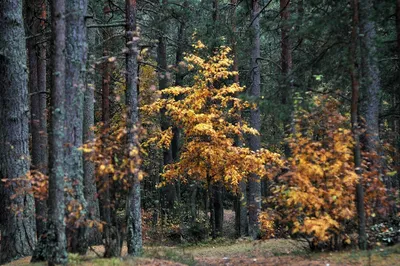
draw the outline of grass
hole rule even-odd
[[[328,259],[334,263],[339,264],[363,265],[380,265],[384,266],[388,265],[399,265],[400,253],[400,244],[395,246],[382,248],[376,248],[371,250],[365,251],[353,250],[337,252],[325,253],[315,253],[311,255],[311,258],[323,258]]]
[[[245,253],[249,256],[255,256],[261,253],[271,256],[277,255],[294,254],[301,254],[305,252],[304,245],[296,241],[284,239],[274,239],[266,241],[252,241],[248,239],[242,239],[235,241],[221,242],[222,239],[208,242],[195,246],[190,246],[184,249],[187,252],[193,254],[193,256],[198,257],[209,256],[207,257],[232,256]]]
[[[157,247],[157,248],[148,249],[144,252],[143,257],[145,257],[155,259],[159,259],[171,261],[184,264],[185,265],[193,266],[197,264],[196,260],[195,260],[193,255],[189,253],[187,253],[178,249],[174,248]]]
[[[338,252],[331,252],[311,253],[305,249],[305,244],[293,240],[281,239],[275,239],[264,241],[251,241],[248,239],[233,240],[229,239],[218,239],[214,240],[208,240],[195,245],[181,245],[172,247],[162,246],[147,246],[144,251],[143,256],[139,258],[117,258],[107,259],[99,258],[92,252],[85,256],[81,256],[74,254],[69,254],[69,265],[102,266],[155,265],[187,265],[191,266],[198,265],[225,265],[228,261],[233,265],[254,265],[257,261],[258,265],[324,265],[328,264],[332,265],[376,265],[380,266],[393,265],[399,265],[400,251],[400,245],[391,247],[379,248],[367,251],[350,250]],[[29,257],[7,265],[29,265]],[[43,263],[38,263],[37,266],[46,265]]]

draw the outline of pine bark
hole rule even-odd
[[[28,76],[25,64],[27,57],[25,43],[25,36],[22,12],[22,1],[10,0],[2,0],[0,4],[0,120],[0,181],[0,231],[0,265],[22,257],[31,255],[36,242],[35,231],[35,213],[34,200],[31,194],[26,191],[30,189],[30,183],[24,179],[29,170],[30,159],[29,154],[29,110],[28,87]]]
[[[64,176],[65,172],[64,165],[65,107],[65,45],[66,35],[65,12],[65,0],[50,1],[51,19],[51,54],[50,65],[52,73],[51,76],[51,95],[50,110],[51,116],[49,140],[49,177],[48,224],[47,247],[47,255],[49,265],[62,264],[66,264],[68,259],[67,256],[67,242],[65,232],[65,227],[64,216],[65,212],[64,189]]]
[[[352,92],[351,105],[351,120],[352,130],[355,142],[354,149],[354,159],[355,171],[359,178],[359,181],[356,186],[356,204],[358,220],[359,238],[358,242],[360,249],[365,250],[367,245],[366,228],[366,223],[364,201],[364,191],[362,183],[361,160],[360,137],[359,117],[358,113],[359,91],[360,84],[359,80],[358,57],[358,49],[359,23],[358,0],[353,0],[352,3],[353,16],[352,23],[351,44],[350,49],[350,72]]]
[[[126,96],[127,118],[127,128],[128,134],[127,139],[127,143],[130,149],[134,149],[138,148],[138,138],[137,127],[139,123],[138,106],[138,90],[137,86],[138,72],[138,64],[137,60],[138,50],[138,36],[136,22],[137,7],[136,0],[126,0],[126,39],[128,51],[126,55]],[[132,181],[127,201],[127,235],[128,255],[133,256],[137,256],[141,254],[143,249],[142,238],[141,198],[140,196],[141,190],[139,177],[137,172],[131,176]]]
[[[252,36],[251,66],[251,74],[250,96],[256,101],[258,101],[260,97],[261,78],[260,71],[260,66],[259,62],[260,58],[260,15],[259,17],[260,6],[258,0],[252,0],[251,20]],[[259,176],[253,174],[249,176],[248,184],[249,188],[248,201],[249,223],[249,235],[254,239],[258,239],[260,232],[259,215],[261,208],[261,181]],[[256,103],[256,108],[251,109],[250,114],[250,126],[260,132],[261,126],[261,119],[259,106]],[[261,144],[259,135],[250,135],[249,140],[249,146],[252,151],[259,151]]]
[[[46,110],[47,106],[46,83],[46,44],[36,44],[41,40],[38,38],[31,38],[27,41],[28,55],[29,79],[29,89],[31,96],[31,124],[32,146],[32,164],[31,168],[47,176],[48,169],[47,120]],[[28,1],[26,5],[27,23],[29,27],[29,34],[35,36],[45,29],[43,20],[46,19],[46,7],[42,0],[37,0],[33,1]],[[37,235],[39,239],[46,232],[47,205],[45,199],[35,198],[36,218]]]
[[[394,118],[393,127],[396,136],[394,142],[394,147],[396,147],[394,158],[395,161],[394,164],[397,169],[400,169],[400,117],[398,116]],[[399,86],[400,82],[400,60],[397,60],[397,72],[398,70],[397,78],[398,82],[397,88],[394,89],[393,106],[396,106],[395,112],[399,114],[400,112],[400,90]],[[400,0],[396,0],[396,25],[397,43],[396,48],[397,58],[400,59]],[[398,172],[397,177],[397,189],[400,189],[400,175]]]
[[[88,248],[87,237],[87,229],[85,224],[87,203],[84,196],[83,175],[83,154],[79,149],[83,143],[83,112],[87,53],[86,30],[85,19],[87,11],[87,0],[67,0],[66,29],[66,85],[65,89],[66,95],[66,103],[65,107],[66,113],[65,154],[66,172],[66,176],[68,180],[67,204],[72,204],[76,202],[81,205],[80,216],[78,220],[73,219],[68,225],[68,247],[70,252],[75,253],[85,254]]]
[[[380,148],[379,125],[380,92],[381,88],[380,72],[379,72],[377,59],[376,34],[375,22],[371,16],[373,9],[373,5],[372,0],[361,0],[359,3],[360,27],[361,50],[362,82],[362,86],[365,97],[365,100],[363,105],[365,122],[366,126],[365,141],[366,149],[370,152],[374,152],[378,155],[381,153]],[[372,161],[373,165],[379,169],[382,163],[381,159],[377,155]]]
[[[95,99],[94,95],[95,91],[95,69],[94,60],[89,59],[87,76],[86,89],[84,95],[83,141],[85,143],[92,142],[94,138],[93,125],[94,127],[94,103]],[[83,164],[84,174],[84,194],[87,204],[87,211],[88,219],[93,220],[99,220],[100,218],[99,202],[97,198],[97,191],[95,173],[95,166],[93,162],[84,158]],[[88,229],[88,245],[101,244],[101,235],[97,228],[93,227]],[[92,29],[88,34],[89,42],[94,43],[95,32]]]

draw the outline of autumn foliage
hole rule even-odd
[[[274,202],[282,211],[285,222],[292,225],[292,233],[299,233],[305,236],[312,237],[314,243],[331,243],[331,248],[337,248],[343,242],[350,244],[350,239],[345,235],[354,229],[354,221],[356,217],[355,196],[355,188],[359,178],[355,172],[353,152],[354,143],[348,117],[341,114],[338,101],[331,97],[314,97],[311,110],[306,110],[299,107],[296,110],[294,132],[288,139],[292,155],[288,162],[290,171],[280,177],[279,184],[274,188],[275,198]],[[373,208],[370,203],[376,201],[378,197],[383,198],[384,187],[378,176],[371,174],[365,162],[369,160],[364,156],[363,172],[365,177],[363,184],[366,188],[365,202],[368,210]],[[374,188],[372,193],[370,187]]]
[[[153,103],[141,109],[148,113],[157,113],[164,109],[166,114],[178,128],[183,129],[184,141],[178,161],[165,167],[164,178],[166,183],[180,177],[183,182],[190,179],[211,182],[211,183],[220,182],[235,190],[239,182],[251,173],[261,176],[267,176],[269,172],[268,168],[273,165],[281,163],[279,155],[264,149],[254,152],[248,148],[235,145],[235,138],[244,139],[246,134],[260,134],[254,129],[249,127],[245,121],[239,122],[238,113],[244,109],[252,107],[249,103],[238,98],[237,94],[244,91],[244,87],[228,81],[237,73],[229,69],[233,62],[229,55],[231,48],[222,46],[213,56],[201,57],[201,51],[206,48],[199,40],[194,46],[194,54],[190,54],[185,57],[188,67],[194,74],[192,86],[184,87],[172,87],[162,90],[161,94],[166,95]],[[156,142],[160,146],[169,146],[172,139],[172,129],[170,128],[160,134],[149,139],[148,142]]]

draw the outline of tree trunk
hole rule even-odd
[[[377,61],[376,36],[375,23],[371,17],[371,12],[373,12],[373,7],[372,0],[361,0],[359,9],[360,19],[361,52],[362,64],[362,82],[363,92],[365,93],[364,112],[365,123],[366,123],[365,143],[366,149],[370,152],[376,152],[377,156],[381,154],[380,146],[379,127],[380,88],[380,75]],[[381,170],[382,161],[378,156],[372,159],[373,168]]]
[[[213,192],[213,207],[215,218],[215,234],[217,237],[222,236],[223,230],[223,219],[224,215],[223,202],[223,188],[222,184],[215,184],[211,187],[213,188],[212,194]]]
[[[42,39],[36,38],[31,38],[27,40],[28,50],[29,78],[29,88],[31,95],[31,123],[32,145],[32,169],[46,175],[48,174],[48,149],[47,126],[47,111],[46,70],[47,66],[46,59],[46,44],[37,44]],[[48,213],[46,200],[40,197],[35,197],[37,243],[32,256],[31,262],[46,261],[46,253],[47,211]],[[46,4],[42,1],[29,1],[26,5],[26,12],[29,28],[30,35],[34,36],[45,30],[45,22],[39,19],[45,20],[47,16]]]
[[[185,15],[184,15],[180,19],[180,23],[179,23],[177,39],[178,40],[176,54],[176,65],[178,69],[175,79],[175,86],[183,86],[184,73],[183,73],[182,69],[179,64],[184,61],[184,53],[186,42],[186,37],[185,33],[186,29],[186,22],[187,20],[186,11],[183,11]],[[178,150],[178,143],[176,142],[175,141],[176,145],[172,144],[173,154],[174,160],[176,156],[177,158]],[[185,0],[183,4],[183,7],[188,8],[188,2],[189,1]]]
[[[194,222],[196,221],[197,215],[196,206],[197,193],[198,187],[196,182],[193,182],[192,189],[190,192],[190,205],[191,221]]]
[[[400,169],[400,117],[398,116],[394,118],[394,130],[395,134],[394,147],[395,147],[394,162],[395,169]],[[399,114],[400,112],[400,81],[400,61],[397,59],[397,72],[398,70],[397,78],[398,82],[397,83],[397,88],[394,88],[393,106],[396,106],[395,112]],[[400,0],[396,0],[396,23],[397,45],[396,50],[397,54],[397,58],[400,58]],[[395,177],[397,182],[397,189],[400,190],[400,175],[398,172]]]
[[[281,102],[284,107],[284,117],[283,121],[284,131],[287,136],[291,133],[291,116],[292,111],[290,97],[290,92],[292,83],[291,79],[292,59],[292,54],[290,41],[289,36],[290,29],[290,25],[288,25],[290,17],[290,0],[280,0],[281,19],[282,23],[281,30],[281,69],[282,73],[281,98]],[[285,142],[284,149],[285,156],[288,158],[290,155],[290,149],[288,143]]]
[[[65,171],[64,166],[65,108],[65,56],[64,52],[65,48],[66,29],[65,20],[65,0],[55,0],[50,2],[51,16],[51,30],[52,34],[51,41],[51,61],[50,59],[52,73],[51,78],[51,117],[49,141],[49,195],[48,206],[49,210],[48,217],[47,253],[49,265],[62,264],[67,264],[67,253],[64,216],[65,212],[64,189],[64,175]]]
[[[260,18],[259,14],[260,8],[258,0],[252,0],[252,9],[251,13],[252,41],[251,64],[251,77],[250,94],[256,102],[260,97],[260,91],[261,81],[259,59],[260,61]],[[259,216],[261,208],[261,181],[259,176],[251,174],[248,181],[249,191],[248,200],[249,222],[249,235],[254,239],[258,239],[260,231]],[[257,104],[256,108],[250,110],[250,126],[260,132],[261,126],[261,120],[259,108]],[[260,135],[250,135],[249,140],[249,146],[252,151],[258,151],[260,148]]]
[[[242,179],[239,184],[238,192],[236,198],[235,218],[236,222],[236,226],[237,234],[239,237],[247,235],[248,231],[247,201],[247,192],[246,194],[247,187],[246,180]],[[237,0],[231,0],[232,9],[231,12],[232,33],[231,42],[233,58],[233,71],[238,72],[234,77],[234,82],[239,84],[239,69],[237,51],[237,42],[236,37],[237,33],[236,20],[236,16]],[[234,141],[236,146],[241,147],[243,142],[238,138]],[[238,113],[239,119],[239,123],[242,115]]]
[[[248,222],[248,218],[247,197],[247,185],[244,179],[239,184],[238,205],[239,203],[239,216],[238,220],[239,224],[239,228],[238,232],[240,237],[246,236],[248,235],[248,231],[249,227]]]
[[[290,18],[290,10],[289,12],[290,4],[290,0],[280,0],[281,19],[283,23],[281,27],[281,67],[283,79],[282,95],[281,102],[283,104],[289,104],[289,94],[290,84],[289,75],[291,71],[292,67],[292,57],[291,46],[289,36],[290,29],[290,25],[288,25],[288,21]]]
[[[117,257],[121,255],[120,242],[120,233],[113,222],[113,213],[111,209],[112,204],[111,201],[111,190],[114,185],[110,176],[109,175],[101,176],[99,192],[99,197],[101,208],[101,214],[102,220],[105,224],[103,233],[104,245],[105,249],[104,256],[106,258]],[[111,122],[110,105],[110,93],[111,71],[111,66],[107,59],[103,64],[102,81],[102,113],[103,131],[108,133],[102,135],[102,137],[106,138],[110,132],[108,132]],[[110,55],[106,44],[102,55],[106,58]],[[107,35],[103,32],[103,38]],[[108,159],[112,161],[112,158]]]
[[[46,92],[46,49],[45,44],[37,44],[38,38],[31,38],[27,41],[28,49],[29,81],[29,90],[31,94],[31,123],[32,145],[32,169],[33,169],[47,176],[48,166],[47,137]],[[44,24],[40,19],[46,19],[46,7],[41,0],[27,2],[26,8],[27,20],[29,27],[29,31],[31,35],[36,35],[45,29]],[[36,216],[36,231],[38,239],[45,233],[46,229],[47,206],[45,200],[40,198],[35,198]]]
[[[138,48],[137,46],[139,37],[136,26],[136,13],[137,11],[136,0],[126,0],[126,38],[128,51],[126,55],[126,96],[127,118],[127,130],[128,132],[127,143],[130,149],[138,149],[138,134],[136,130],[139,124],[138,107],[138,92],[137,88],[138,68],[137,58]],[[132,182],[127,201],[127,235],[128,255],[133,256],[139,256],[142,252],[142,228],[140,188],[140,182],[137,170],[132,177]]]
[[[94,127],[94,103],[95,99],[94,95],[95,91],[95,70],[94,59],[89,59],[86,87],[84,97],[83,142],[85,143],[92,142],[94,138],[93,125]],[[95,173],[95,166],[93,162],[84,158],[83,164],[84,172],[84,194],[87,204],[87,211],[88,219],[93,220],[99,220],[100,218],[99,203],[97,197],[97,193]],[[101,244],[101,235],[97,228],[94,227],[89,229],[88,236],[88,244],[90,245]],[[88,33],[89,42],[94,43],[95,32],[92,30]]]
[[[211,179],[208,175],[207,177],[207,193],[208,203],[208,207],[210,214],[209,216],[210,220],[211,235],[212,239],[215,239],[217,235],[216,230],[216,220],[215,216],[216,216],[214,205],[214,195],[213,190],[214,184],[211,184]]]
[[[184,75],[183,70],[179,64],[184,61],[184,53],[186,42],[186,34],[185,36],[186,28],[187,14],[185,10],[184,15],[180,18],[180,22],[178,27],[178,31],[177,40],[178,40],[176,54],[176,60],[177,72],[175,78],[175,86],[184,86],[184,79],[185,73]],[[179,155],[181,135],[181,130],[174,126],[172,130],[173,130],[173,138],[171,142],[172,158],[175,163],[179,159]],[[181,199],[181,181],[179,176],[176,182],[176,198],[180,203]],[[182,3],[184,8],[188,8],[188,1],[186,0]]]
[[[2,0],[0,4],[0,120],[0,181],[0,223],[0,265],[22,257],[31,255],[35,244],[35,213],[34,200],[31,194],[25,191],[30,189],[30,183],[25,180],[16,181],[15,178],[24,178],[29,170],[29,114],[28,81],[27,71],[25,64],[27,58],[26,51],[24,26],[22,12],[22,1],[8,0]]]
[[[86,254],[88,247],[87,239],[86,216],[86,212],[87,204],[84,196],[83,175],[83,154],[79,149],[83,143],[83,112],[87,53],[86,30],[85,19],[87,11],[87,0],[67,0],[66,29],[67,33],[66,38],[66,86],[65,90],[66,94],[66,119],[65,150],[66,176],[68,180],[67,204],[79,204],[82,210],[78,210],[78,205],[73,206],[73,211],[80,212],[80,219],[73,218],[69,219],[68,232],[69,251],[73,253]]]
[[[166,22],[161,21],[159,27],[160,36],[158,38],[157,57],[157,61],[159,69],[159,75],[158,79],[159,83],[159,91],[168,88],[167,53],[167,49],[166,40],[164,36],[165,32],[165,28],[164,23]],[[171,211],[173,210],[174,205],[176,198],[176,190],[174,184],[171,183],[162,188],[163,193],[164,197],[162,197],[164,204],[164,209]],[[163,149],[163,166],[173,163],[172,146]],[[165,114],[165,110],[162,110],[161,117],[161,130],[167,130],[171,125],[168,118]],[[160,9],[166,8],[167,1],[163,0],[160,4]]]
[[[365,250],[367,246],[365,213],[364,202],[364,191],[362,183],[361,161],[360,138],[359,139],[360,129],[358,119],[359,84],[359,73],[357,59],[357,52],[359,29],[358,0],[353,0],[352,3],[353,16],[350,52],[350,71],[352,91],[351,106],[351,120],[352,130],[355,142],[354,149],[354,156],[355,172],[359,177],[359,181],[356,186],[356,203],[359,227],[359,241],[358,241],[360,249]]]

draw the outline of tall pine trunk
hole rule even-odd
[[[126,45],[128,49],[126,56],[126,96],[127,118],[127,129],[128,133],[127,140],[127,145],[129,146],[129,150],[138,148],[138,133],[137,128],[139,123],[138,106],[138,90],[137,86],[138,72],[138,64],[137,60],[138,50],[138,36],[136,20],[137,9],[136,0],[126,0]],[[127,235],[128,255],[133,256],[137,256],[141,254],[143,249],[142,238],[141,198],[140,182],[137,170],[131,177],[131,185],[127,201]]]
[[[350,52],[350,72],[352,92],[351,105],[351,120],[352,130],[355,142],[354,149],[354,159],[355,171],[359,178],[359,181],[356,186],[356,204],[358,220],[359,236],[359,246],[362,250],[366,249],[367,242],[366,233],[364,198],[364,191],[362,183],[361,160],[360,137],[359,117],[358,113],[359,91],[360,82],[359,84],[358,54],[358,49],[359,23],[358,0],[352,0],[352,7],[353,13]]]
[[[260,16],[259,12],[260,10],[259,0],[252,0],[251,20],[252,36],[251,66],[251,76],[250,95],[254,101],[258,101],[260,97],[261,76],[260,73]],[[261,209],[261,181],[259,176],[253,174],[249,176],[248,184],[249,188],[248,202],[249,222],[249,235],[254,239],[258,239],[260,232],[259,214]],[[250,126],[260,132],[261,126],[261,119],[259,105],[256,102],[256,108],[252,108],[250,112]],[[249,146],[252,151],[258,151],[261,147],[259,135],[250,135],[249,140]]]
[[[51,24],[51,57],[50,61],[51,65],[51,100],[50,104],[51,110],[51,117],[49,141],[49,178],[48,223],[47,246],[47,254],[49,265],[62,264],[67,263],[67,244],[65,232],[65,225],[64,216],[65,212],[64,189],[64,176],[65,172],[64,165],[65,107],[65,40],[66,36],[65,13],[65,0],[55,0],[50,2],[51,16],[52,19]]]
[[[247,186],[246,181],[247,180],[243,179],[239,182],[239,186],[235,201],[235,214],[236,232],[238,237],[246,236],[248,233],[248,226],[247,203]],[[238,72],[234,77],[234,82],[239,85],[239,65],[238,60],[237,41],[236,37],[237,33],[236,20],[236,10],[238,2],[237,0],[231,0],[232,9],[231,10],[231,41],[233,60],[233,71]],[[241,147],[243,143],[242,144],[242,139],[239,138],[235,139],[235,146]],[[241,119],[241,114],[238,110],[238,123]]]
[[[93,141],[94,137],[93,127],[94,123],[95,79],[95,65],[94,58],[90,58],[88,64],[88,68],[86,85],[86,89],[84,95],[83,134],[83,142],[86,143]],[[84,174],[84,194],[87,204],[87,211],[88,219],[93,220],[100,220],[99,202],[97,198],[97,193],[95,173],[95,166],[94,162],[84,158],[83,164]],[[96,227],[88,228],[88,245],[101,244],[101,235],[99,231]],[[88,33],[88,40],[90,43],[94,43],[95,37],[95,31],[91,29]]]
[[[365,122],[366,126],[365,139],[365,146],[368,151],[372,153],[376,153],[378,156],[372,158],[372,166],[381,173],[382,160],[379,158],[381,153],[379,131],[379,119],[380,97],[381,84],[380,77],[380,73],[378,68],[377,55],[375,23],[371,16],[373,12],[373,5],[372,0],[360,0],[359,5],[361,46],[362,86],[365,100],[363,104]],[[389,185],[387,181],[385,185]]]
[[[25,178],[29,170],[29,114],[28,81],[27,69],[25,65],[27,57],[26,53],[24,25],[22,14],[22,1],[12,0],[2,0],[0,4],[0,120],[0,181],[0,234],[0,265],[31,254],[36,242],[35,231],[35,215],[34,200],[31,194],[25,191],[30,189],[30,183],[25,180],[14,180],[18,178]]]
[[[66,116],[65,149],[66,177],[68,181],[67,202],[72,207],[72,211],[76,212],[80,212],[79,219],[68,219],[68,247],[70,252],[75,253],[85,254],[88,248],[86,223],[86,201],[84,196],[83,175],[83,154],[79,149],[83,143],[83,114],[85,83],[87,53],[86,30],[85,19],[87,11],[87,0],[67,0],[66,27],[66,85],[65,90],[66,94],[66,106],[65,104]]]
[[[48,170],[47,131],[47,119],[46,110],[47,106],[46,83],[46,48],[45,44],[38,44],[42,39],[33,37],[27,40],[29,76],[29,89],[31,96],[31,124],[32,146],[32,169],[46,175]],[[43,20],[46,20],[46,5],[40,0],[26,2],[26,7],[27,23],[29,27],[29,31],[30,35],[35,36],[45,29]],[[47,206],[45,200],[41,198],[35,198],[37,236],[40,237],[45,233],[46,229]]]

